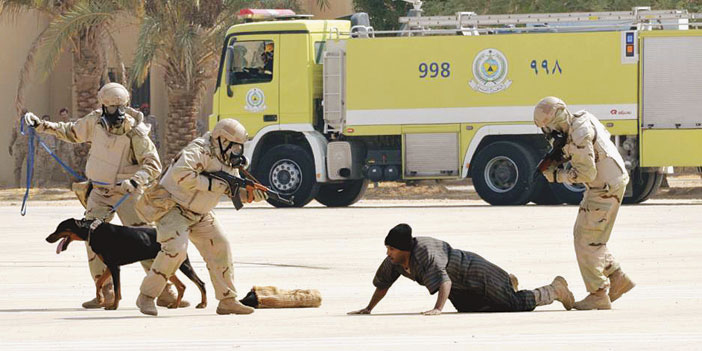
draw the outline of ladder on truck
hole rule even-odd
[[[580,31],[615,30],[645,30],[669,28],[684,29],[702,27],[702,13],[690,13],[686,10],[652,10],[648,7],[636,7],[631,11],[554,13],[517,14],[495,15],[478,15],[473,12],[459,12],[452,16],[431,16],[401,17],[399,22],[407,28],[402,33],[406,35],[455,34],[459,32],[465,35],[470,35],[517,32]],[[376,34],[386,34],[397,33],[396,31],[375,31]]]

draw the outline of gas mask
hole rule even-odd
[[[110,127],[117,128],[121,127],[125,119],[125,108],[123,105],[113,106],[108,106],[102,105],[102,117]]]
[[[238,167],[247,165],[247,161],[243,154],[244,152],[244,145],[242,144],[227,140],[220,137],[217,140],[222,162],[231,167]]]
[[[560,148],[564,145],[567,139],[567,135],[564,133],[557,130],[553,130],[545,126],[542,130],[546,139],[554,148],[557,144]]]

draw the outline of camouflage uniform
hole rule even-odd
[[[86,174],[93,183],[93,189],[89,194],[85,216],[88,219],[103,219],[108,223],[114,216],[111,210],[125,193],[116,183],[132,178],[140,185],[147,185],[161,174],[161,164],[154,145],[148,137],[148,127],[138,122],[141,118],[137,110],[127,109],[129,115],[120,127],[114,128],[107,125],[101,118],[102,112],[97,110],[74,122],[44,122],[37,127],[38,132],[52,135],[61,140],[73,143],[91,142],[92,144],[86,167]],[[132,226],[142,226],[147,224],[134,211],[134,196],[130,196],[116,210],[122,224]],[[96,282],[105,271],[106,267],[86,243],[91,276]],[[146,271],[150,266],[150,261],[143,261],[142,265]],[[96,182],[108,183],[108,185],[97,184]],[[118,150],[118,154],[113,153]]]
[[[169,192],[176,205],[157,222],[157,239],[161,244],[161,249],[141,287],[141,293],[149,297],[157,296],[169,278],[183,262],[187,253],[188,238],[192,241],[206,262],[215,291],[217,300],[236,297],[236,291],[233,282],[233,268],[230,247],[222,228],[212,211],[222,196],[229,192],[226,186],[218,186],[200,173],[205,171],[209,172],[224,171],[228,173],[238,175],[238,171],[223,164],[215,156],[209,132],[202,137],[196,139],[183,149],[162,177],[160,185]]]
[[[160,179],[158,188],[165,190],[173,203],[171,208],[161,217],[157,219],[157,240],[161,245],[161,249],[141,286],[137,305],[142,313],[157,316],[157,311],[153,305],[153,299],[186,258],[188,239],[192,241],[205,261],[219,304],[217,308],[217,314],[245,314],[252,313],[254,309],[243,305],[235,299],[237,295],[233,282],[234,274],[230,246],[222,228],[212,211],[223,195],[232,196],[228,185],[202,174],[222,171],[237,176],[239,172],[234,161],[234,155],[227,150],[237,150],[237,155],[243,155],[243,144],[247,137],[246,132],[241,124],[233,120],[219,121],[212,133],[207,133],[191,142],[179,153]],[[260,201],[265,198],[265,194],[252,190],[252,199],[248,195],[248,190],[241,188],[236,196],[240,196],[243,202]],[[139,211],[143,214],[142,207],[140,201]],[[224,144],[230,145],[223,149]]]
[[[623,161],[615,146],[610,140],[610,134],[594,115],[586,112],[579,112],[574,114],[564,153],[570,160],[572,168],[565,170],[559,170],[557,177],[559,182],[584,183],[587,188],[580,206],[574,229],[575,249],[581,273],[588,291],[592,293],[600,289],[608,288],[609,284],[607,277],[620,268],[618,263],[609,251],[606,245],[608,241],[629,180]]]
[[[20,134],[19,127],[20,119],[19,122],[15,123],[15,127],[12,132],[9,150],[14,159],[14,176],[15,186],[19,188],[23,185],[21,179],[22,173],[28,153],[28,138]]]
[[[35,164],[34,173],[36,180],[35,184],[40,187],[50,187],[55,184],[59,177],[62,177],[61,172],[57,169],[60,167],[53,158],[41,145],[37,143],[35,154]],[[57,141],[55,137],[50,135],[41,137],[42,142],[52,151],[57,151]]]
[[[553,168],[546,171],[544,175],[551,181],[562,183],[583,183],[586,187],[574,228],[574,243],[577,260],[587,291],[592,295],[599,295],[602,303],[595,308],[609,308],[610,299],[603,296],[610,285],[610,278],[615,272],[621,275],[620,266],[606,246],[608,241],[629,180],[623,160],[616,147],[611,140],[611,135],[597,118],[588,112],[582,111],[572,114],[566,108],[563,102],[563,107],[554,113],[555,117],[552,123],[541,125],[537,120],[537,126],[567,133],[567,143],[563,148],[565,158],[570,161],[571,168]],[[575,307],[581,309],[592,309],[583,307],[582,302],[576,303]],[[613,297],[610,290],[612,301],[620,296]],[[537,113],[535,110],[535,122]]]
[[[151,139],[155,145],[157,150],[161,149],[160,148],[160,140],[159,125],[157,117],[151,114],[150,114],[145,118],[144,123],[150,126],[150,135]]]

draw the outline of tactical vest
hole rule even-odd
[[[585,185],[590,188],[601,188],[607,185],[612,186],[624,184],[628,183],[628,176],[623,159],[616,146],[611,140],[611,135],[600,121],[593,115],[586,111],[581,111],[574,114],[575,119],[586,118],[582,123],[586,125],[588,123],[593,126],[595,133],[593,140],[594,155],[597,174],[594,180]]]
[[[92,181],[105,183],[114,185],[133,176],[140,168],[138,164],[133,163],[130,156],[131,146],[131,133],[128,132],[121,135],[117,135],[110,133],[99,123],[96,123],[91,141],[92,142],[86,166],[86,176]]]
[[[166,171],[160,181],[160,184],[171,194],[172,198],[182,207],[190,211],[200,214],[205,214],[211,211],[218,203],[224,193],[215,191],[206,191],[195,189],[189,189],[179,184],[173,166],[183,162],[182,158],[187,156],[182,151],[197,152],[207,155],[210,159],[203,171],[210,172],[224,171],[228,173],[238,175],[238,171],[221,163],[218,159],[211,154],[210,149],[209,132],[202,137],[196,139],[188,146],[178,154]],[[197,148],[193,148],[193,144],[197,145]]]

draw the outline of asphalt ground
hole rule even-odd
[[[564,275],[578,300],[586,294],[577,266],[572,243],[572,228],[577,212],[576,206],[544,206],[492,207],[481,201],[431,200],[365,200],[349,208],[335,209],[312,205],[302,209],[275,209],[265,205],[250,206],[238,212],[224,201],[215,212],[227,230],[235,261],[235,283],[242,298],[253,285],[272,285],[287,289],[317,288],[324,298],[321,308],[260,310],[249,316],[220,316],[215,313],[217,302],[203,261],[192,244],[189,248],[190,260],[208,288],[209,306],[203,310],[188,308],[173,310],[159,308],[159,317],[143,316],[134,305],[144,273],[139,264],[122,267],[123,300],[118,311],[81,309],[80,304],[93,297],[94,288],[89,277],[83,244],[74,242],[61,255],[43,239],[65,218],[82,216],[82,209],[76,201],[30,202],[27,215],[21,218],[18,206],[0,206],[0,350],[327,350],[508,350],[643,350],[702,350],[702,200],[655,200],[621,209],[609,246],[627,273],[639,284],[606,311],[565,311],[558,302],[523,313],[456,313],[449,302],[441,316],[424,316],[418,313],[432,308],[435,300],[426,289],[405,278],[400,278],[370,316],[350,316],[345,313],[365,307],[374,289],[370,281],[385,254],[383,239],[389,228],[403,221],[413,226],[415,235],[437,237],[459,248],[478,253],[519,277],[520,287],[531,289],[549,283],[555,275]],[[196,287],[180,274],[187,287],[186,298],[192,303],[200,300]]]

